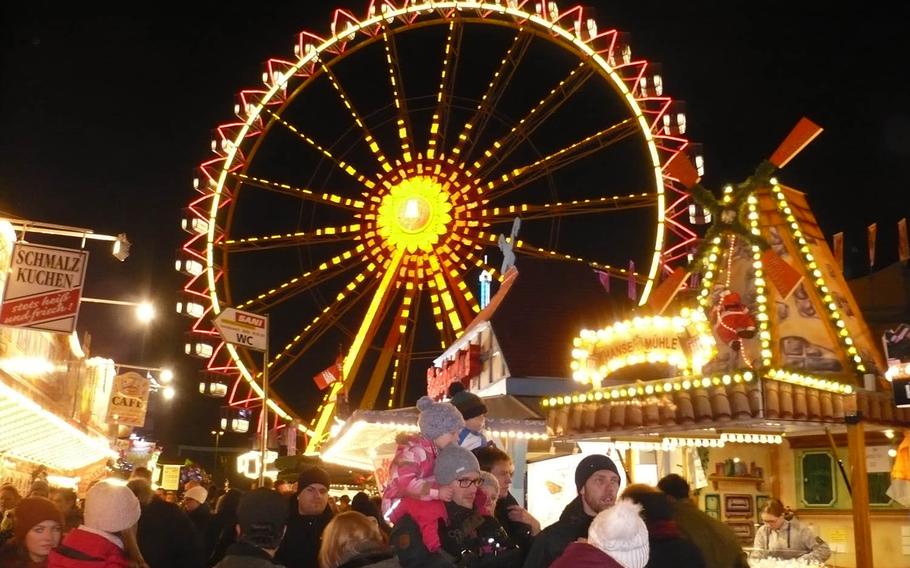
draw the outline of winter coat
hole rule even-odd
[[[594,546],[586,543],[572,542],[567,546],[565,550],[550,566],[552,568],[622,568],[624,567],[606,553]]]
[[[506,496],[498,499],[496,503],[494,515],[505,530],[511,541],[524,551],[527,554],[534,542],[534,538],[531,525],[518,521],[514,521],[509,518],[509,507],[517,506],[518,502],[511,494],[507,494]]]
[[[452,502],[444,503],[445,517],[438,520],[438,531],[441,548],[433,553],[427,549],[416,521],[409,515],[405,515],[393,529],[390,542],[402,568],[518,568],[521,564],[521,551],[514,547],[503,529],[493,517],[483,517],[470,508],[462,507]]]
[[[537,535],[524,563],[524,568],[547,568],[565,551],[569,544],[574,542],[581,538],[587,538],[588,530],[594,517],[587,514],[584,509],[580,495],[566,506],[558,521],[549,526]]]
[[[403,434],[397,438],[398,445],[393,459],[389,467],[389,481],[383,492],[382,505],[383,514],[387,514],[403,496],[426,501],[438,499],[438,490],[433,472],[437,454],[437,449],[433,441],[420,434]],[[396,508],[388,518],[394,523],[403,515]]]
[[[391,550],[384,548],[376,548],[372,550],[363,552],[341,563],[337,568],[401,568],[397,558]]]
[[[457,440],[459,446],[472,451],[478,448],[485,447],[490,444],[483,431],[474,431],[464,426],[459,433]]]
[[[46,568],[47,564],[47,560],[39,563],[32,562],[25,548],[16,540],[13,539],[0,546],[0,568]]]
[[[429,501],[420,501],[416,499],[405,497],[400,502],[397,509],[400,513],[400,519],[407,515],[416,523],[420,531],[423,544],[430,553],[437,552],[441,547],[439,532],[439,521],[447,518],[445,503],[439,500]]]
[[[227,549],[236,542],[236,532],[237,518],[235,512],[222,512],[215,515],[209,524],[205,538],[206,546],[206,551],[208,555],[207,566],[213,566],[219,562],[225,557]]]
[[[248,543],[242,541],[233,543],[227,550],[225,556],[214,568],[285,568],[279,564],[273,563],[272,558],[263,550]]]
[[[292,508],[288,520],[285,536],[275,555],[275,560],[289,568],[315,568],[318,564],[317,560],[323,531],[333,516],[332,510],[327,506],[320,515],[300,515],[297,508],[297,500],[292,500],[290,504]]]
[[[58,547],[50,553],[48,561],[48,568],[129,568],[130,564],[125,551],[112,541],[105,537],[80,527],[69,532]]]
[[[765,524],[758,529],[755,536],[752,556],[757,558],[770,557],[789,559],[797,558],[811,562],[824,563],[831,555],[831,551],[827,543],[815,534],[811,528],[800,524],[798,520],[794,519],[789,521],[784,521],[780,529],[774,530]]]
[[[674,518],[681,533],[690,539],[701,552],[706,568],[748,568],[746,557],[737,538],[728,525],[710,517],[699,509],[690,499],[676,501],[674,505]]]
[[[210,507],[207,503],[203,503],[192,511],[186,511],[186,513],[196,529],[196,533],[204,543],[204,537],[207,533],[208,527],[211,521],[212,516]]]
[[[197,568],[204,565],[204,554],[202,538],[189,518],[176,504],[167,502],[156,496],[148,504],[143,506],[137,529],[137,538],[139,549],[150,568]]]
[[[649,558],[646,568],[705,568],[705,563],[702,554],[696,545],[682,534],[674,521],[660,521],[647,524],[649,540]]]

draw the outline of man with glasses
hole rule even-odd
[[[499,568],[518,568],[521,564],[521,553],[512,544],[499,522],[494,517],[481,515],[475,508],[477,492],[482,480],[477,459],[471,452],[453,444],[439,451],[434,468],[434,474],[439,487],[449,486],[453,494],[451,502],[435,501],[418,501],[410,498],[402,499],[403,515],[393,529],[390,541],[402,568],[470,567]]]

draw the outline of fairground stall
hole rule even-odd
[[[896,407],[884,359],[802,192],[781,185],[770,175],[781,162],[771,158],[745,183],[726,188],[716,201],[689,176],[692,195],[715,218],[688,271],[679,271],[666,279],[651,298],[649,313],[604,328],[581,330],[572,345],[574,379],[590,388],[584,393],[549,397],[543,401],[549,427],[557,438],[617,451],[631,480],[648,484],[669,473],[681,473],[697,490],[699,507],[732,527],[744,546],[751,546],[765,501],[778,497],[829,544],[833,552],[829,565],[893,568],[910,564],[907,509],[888,496],[895,450],[910,423],[910,410]],[[534,491],[559,495],[566,469],[542,463],[537,489],[531,481],[531,512],[535,511]]]
[[[27,310],[13,301],[1,305],[4,324],[0,329],[0,484],[13,484],[22,495],[28,494],[30,483],[37,478],[44,478],[52,486],[78,488],[108,474],[107,462],[117,456],[109,442],[108,404],[113,388],[115,369],[112,360],[88,358],[75,334],[68,334],[15,325],[11,317]],[[8,221],[0,218],[0,289],[4,289],[6,279],[15,277],[18,273],[10,267],[17,236]]]

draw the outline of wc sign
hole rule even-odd
[[[267,338],[268,320],[267,316],[237,310],[233,308],[226,308],[214,319],[214,325],[224,340],[229,343],[254,350],[263,351],[267,350]]]

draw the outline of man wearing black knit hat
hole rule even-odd
[[[524,568],[546,568],[558,558],[569,544],[581,538],[586,538],[591,522],[598,513],[612,506],[615,502],[620,483],[618,468],[610,458],[600,453],[585,457],[578,465],[575,472],[575,481],[578,495],[563,511],[558,521],[545,529],[537,536],[524,564]]]
[[[328,505],[328,494],[330,483],[329,475],[322,467],[314,466],[303,471],[298,478],[296,499],[292,499],[290,513],[288,517],[286,535],[275,555],[275,561],[289,568],[311,568],[317,565],[317,559],[323,531],[333,516],[332,510]]]

